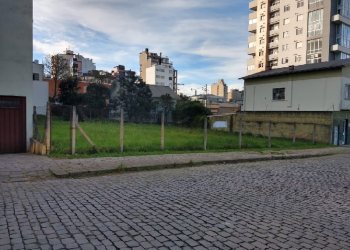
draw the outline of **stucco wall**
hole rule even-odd
[[[1,54],[0,59],[0,95],[17,96],[26,97],[26,104],[27,114],[26,118],[27,136],[27,145],[29,149],[29,140],[32,135],[32,112],[33,108],[32,101],[32,94],[33,92],[32,81],[32,24],[33,20],[32,15],[32,0],[1,0],[0,17],[0,32],[1,36],[0,47]]]
[[[339,111],[341,107],[342,75],[342,70],[331,70],[333,71],[312,72],[256,79],[245,80],[245,89],[244,110],[247,111]],[[272,100],[272,96],[273,88],[285,88],[285,100],[278,101]]]

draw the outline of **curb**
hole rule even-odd
[[[54,168],[50,168],[50,172],[54,177],[63,179],[64,178],[74,178],[91,177],[105,175],[115,173],[122,173],[144,171],[167,169],[183,168],[188,167],[197,167],[205,165],[216,164],[227,164],[225,163],[234,164],[256,162],[268,161],[281,160],[300,159],[313,158],[338,154],[334,152],[332,153],[303,154],[295,155],[269,155],[265,157],[244,158],[238,159],[226,160],[200,161],[194,162],[191,160],[187,163],[179,163],[173,162],[173,163],[153,165],[135,166],[124,166],[122,165],[115,168],[92,170],[71,171],[67,170]]]

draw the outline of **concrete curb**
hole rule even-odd
[[[196,160],[194,156],[194,158],[188,158],[186,162],[178,162],[174,161],[166,163],[159,164],[155,163],[136,164],[130,164],[128,165],[122,162],[118,165],[110,166],[112,165],[106,166],[100,165],[93,168],[81,169],[75,169],[74,166],[67,166],[56,167],[50,168],[51,174],[57,178],[76,178],[97,176],[109,174],[114,173],[119,173],[154,170],[178,168],[190,167],[194,167],[203,165],[216,164],[223,164],[227,163],[232,164],[277,160],[300,159],[318,157],[326,156],[344,153],[345,152],[335,152],[337,151],[329,152],[307,153],[303,154],[299,151],[295,151],[288,154],[272,155],[274,154],[260,155],[258,157],[257,153],[250,155],[244,155],[244,153],[242,158],[237,157],[229,159],[217,160],[219,159],[207,160]]]

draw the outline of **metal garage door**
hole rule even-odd
[[[26,99],[23,97],[0,96],[0,153],[17,153],[26,151]]]

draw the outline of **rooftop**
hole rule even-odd
[[[263,78],[277,76],[293,74],[309,72],[338,69],[342,68],[348,65],[350,65],[350,59],[346,59],[344,60],[338,60],[334,61],[317,63],[313,64],[308,64],[297,66],[292,66],[281,68],[276,69],[268,70],[250,75],[240,78],[241,79],[246,80],[250,79]]]

